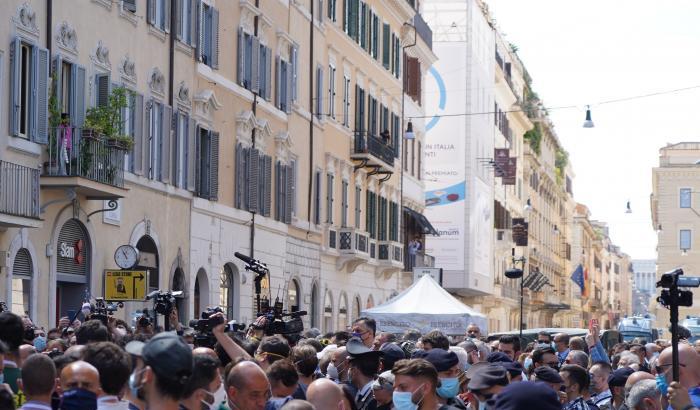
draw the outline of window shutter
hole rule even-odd
[[[133,165],[133,172],[138,175],[143,175],[143,153],[144,149],[143,126],[144,107],[143,106],[143,96],[139,94],[134,94],[134,107],[133,111],[134,115],[134,128],[133,133],[134,143],[131,158]]]
[[[201,0],[198,0],[196,6],[195,14],[197,35],[196,48],[196,57],[198,61],[202,61],[203,53],[204,55],[205,37],[204,10],[204,6]]]
[[[198,123],[195,125],[193,141],[194,140],[195,155],[194,184],[194,193],[198,196],[202,197],[202,186],[201,182],[203,170],[203,159],[201,143],[201,129]]]
[[[271,93],[272,81],[271,77],[272,73],[272,48],[266,48],[265,61],[265,83],[266,85],[264,98],[270,102],[272,94]]]
[[[10,68],[11,66],[10,81],[11,86],[10,93],[10,131],[11,135],[18,137],[20,136],[20,124],[21,120],[20,116],[21,108],[21,94],[20,90],[21,80],[21,59],[20,55],[21,49],[21,42],[19,38],[14,38],[10,45]]]
[[[169,0],[161,0],[164,2],[164,6],[165,10],[164,17],[165,21],[164,22],[164,31],[169,34],[170,30],[171,8],[171,1]]]
[[[292,83],[291,88],[292,86],[291,99],[296,102],[298,98],[297,95],[298,91],[297,84],[298,78],[297,80],[298,74],[298,46],[291,46],[292,79]]]
[[[123,9],[132,12],[136,13],[136,0],[123,0]]]
[[[269,218],[271,211],[271,186],[272,158],[266,155],[264,158],[264,176],[265,181],[264,202],[264,210],[263,215]]]
[[[171,167],[171,162],[172,131],[172,107],[164,105],[163,109],[161,135],[161,151],[160,155],[161,161],[161,181],[167,183],[171,181],[171,177],[170,173]],[[174,180],[175,175],[173,175]]]
[[[219,12],[216,8],[210,7],[211,14],[211,24],[210,28],[211,32],[210,34],[212,39],[210,52],[211,56],[211,66],[214,70],[219,68]]]
[[[390,39],[391,41],[390,34],[390,28],[389,24],[384,23],[383,26],[383,36],[382,41],[383,39],[382,50],[382,59],[383,65],[386,69],[390,69],[390,46],[391,48]]]
[[[252,67],[251,90],[254,93],[259,93],[260,81],[260,63],[259,59],[260,45],[258,37],[252,37]]]
[[[36,128],[33,130],[34,134],[34,141],[43,144],[48,144],[48,109],[49,65],[49,54],[47,49],[36,47],[36,99],[35,103],[36,111]]]
[[[237,143],[235,151],[236,162],[235,165],[235,197],[234,199],[236,208],[243,209],[244,205],[245,186],[246,174],[245,160],[246,156],[246,151],[240,143]]]
[[[355,228],[360,229],[361,223],[361,188],[359,187],[355,187]]]
[[[259,163],[259,151],[251,147],[247,163],[248,196],[248,202],[247,207],[250,212],[258,212],[258,200],[259,188],[258,183],[259,177],[258,173]]]
[[[105,107],[109,104],[110,78],[109,74],[103,74],[97,74],[95,79],[96,87],[95,105],[99,107]]]
[[[286,183],[285,194],[285,207],[284,222],[290,225],[292,217],[292,212],[293,196],[295,193],[295,189],[294,185],[295,183],[294,170],[292,166],[289,165],[285,167],[286,181],[282,181]]]
[[[218,201],[218,188],[219,182],[218,178],[219,158],[219,139],[220,133],[211,131],[210,134],[210,166],[209,175],[210,181],[209,185],[210,189],[209,195],[209,199],[213,201]]]
[[[188,116],[187,119],[188,126],[187,135],[187,163],[186,165],[188,170],[187,175],[187,180],[186,182],[188,190],[194,192],[196,187],[196,168],[198,161],[196,150],[197,130],[196,122]]]
[[[182,22],[183,18],[183,1],[190,1],[188,0],[176,0],[176,38],[182,42],[183,36],[184,38]]]
[[[188,18],[190,22],[190,45],[193,47],[197,47],[197,42],[198,44],[197,37],[198,36],[197,29],[197,20],[198,16],[197,11],[201,4],[201,0],[183,0],[186,1],[190,1],[190,7],[188,11]]]
[[[85,93],[86,71],[84,67],[74,63],[72,71],[72,80],[71,80],[73,89],[72,91],[71,110],[73,125],[77,127],[82,127],[85,119]]]
[[[324,114],[323,111],[324,107],[323,100],[324,76],[324,72],[322,67],[317,67],[317,90],[316,94],[317,104],[316,103],[317,118],[322,119]]]
[[[237,60],[237,75],[238,81],[240,85],[245,86],[245,40],[245,36],[243,30],[239,26],[238,33]]]
[[[276,192],[275,205],[275,220],[280,221],[283,219],[282,200],[283,200],[282,187],[281,179],[282,181],[281,164],[278,160],[275,163],[275,173],[274,171],[275,179],[275,188]]]
[[[292,103],[293,78],[292,67],[287,63],[286,77],[286,81],[285,108],[286,113],[290,114],[292,111]]]
[[[281,103],[282,105],[281,96],[281,85],[282,87],[281,80],[281,60],[279,55],[275,57],[275,73],[276,77],[275,82],[275,106],[281,109]]]
[[[296,193],[296,174],[297,170],[296,165],[296,159],[291,161],[290,169],[291,189],[290,193],[291,203],[291,213],[294,214],[296,213],[297,202]]]
[[[157,0],[147,0],[147,20],[149,24],[154,25],[155,25],[156,6]]]
[[[341,227],[347,227],[348,197],[348,182],[344,180],[342,182],[342,199],[341,197],[342,202],[341,206],[342,210],[341,219]]]

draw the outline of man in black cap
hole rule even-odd
[[[527,382],[515,383],[510,385],[501,390],[500,394],[495,398],[493,409],[498,410],[561,410],[562,408],[556,393],[543,383]]]
[[[140,356],[146,366],[132,374],[129,383],[129,387],[134,390],[142,390],[147,408],[154,408],[170,410],[178,410],[178,401],[183,398],[184,391],[193,370],[193,358],[191,349],[180,337],[173,333],[166,332],[155,335],[148,343],[130,342],[126,351],[133,355]]]
[[[436,369],[438,373],[439,385],[436,390],[439,402],[460,409],[466,409],[466,405],[456,396],[460,393],[459,389],[460,385],[460,376],[464,373],[460,370],[458,357],[454,352],[444,350],[440,348],[436,348],[428,351],[417,351],[412,358],[419,358],[424,359],[431,363]]]
[[[365,345],[359,337],[352,337],[348,342],[346,346],[348,357],[350,380],[354,387],[358,390],[355,396],[355,400],[358,410],[375,410],[377,406],[377,402],[372,393],[372,385],[380,367],[380,359],[384,352],[373,350]]]
[[[522,381],[523,377],[523,367],[519,362],[511,360],[508,355],[502,352],[491,352],[487,357],[487,362],[492,363],[498,364],[504,367],[508,373],[510,382],[518,382]]]
[[[625,404],[625,385],[629,376],[635,371],[628,367],[621,367],[612,372],[608,378],[608,384],[612,397],[610,409],[618,409]]]
[[[475,365],[467,372],[467,376],[470,380],[467,386],[471,393],[478,399],[480,403],[485,403],[492,399],[495,395],[499,394],[503,388],[509,384],[506,368],[498,364],[484,362],[484,364]]]
[[[555,392],[559,393],[562,385],[565,382],[557,371],[547,366],[543,366],[534,370],[534,381],[542,382],[550,386]]]
[[[383,353],[383,356],[381,357],[382,371],[391,371],[395,363],[398,361],[406,358],[404,351],[399,346],[394,343],[386,343],[378,350]]]

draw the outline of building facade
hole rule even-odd
[[[85,299],[104,295],[103,270],[116,268],[113,257],[118,245],[133,245],[141,256],[135,269],[148,271],[148,290],[182,290],[177,300],[181,321],[197,317],[208,306],[222,305],[229,316],[245,323],[255,317],[255,277],[233,253],[238,252],[266,262],[271,274],[260,280],[262,296],[283,301],[286,309],[307,310],[306,324],[328,330],[343,328],[365,308],[383,302],[404,285],[408,263],[430,263],[422,248],[419,258],[407,258],[409,238],[423,239],[432,230],[422,216],[424,131],[423,75],[436,60],[431,50],[432,35],[412,1],[290,0],[275,2],[204,0],[102,0],[61,2],[17,0],[0,5],[6,24],[1,25],[2,101],[9,102],[0,119],[6,138],[0,139],[2,205],[0,243],[7,280],[0,285],[14,311],[28,314],[39,323],[53,326],[59,317],[76,313]],[[124,88],[128,103],[120,109],[115,141],[93,136],[95,107],[104,107]],[[127,317],[151,303],[130,302],[117,314]],[[403,140],[409,117],[415,139]]]
[[[632,266],[634,277],[633,302],[632,302],[634,314],[645,314],[649,313],[649,305],[656,292],[656,260],[652,259],[648,260],[632,260]]]

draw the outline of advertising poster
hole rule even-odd
[[[425,215],[439,233],[439,237],[427,237],[426,242],[426,252],[436,258],[436,266],[450,271],[465,271],[465,200],[469,194],[465,174],[465,149],[466,131],[464,118],[459,116],[441,116],[447,114],[465,112],[466,92],[463,81],[467,74],[465,64],[465,50],[462,44],[441,43],[441,58],[429,71],[426,78],[426,114],[430,117],[426,126],[425,166],[426,204]]]

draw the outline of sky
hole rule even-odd
[[[650,203],[652,167],[658,166],[659,149],[669,143],[700,140],[697,117],[700,99],[700,88],[676,93],[616,103],[600,104],[605,101],[700,85],[700,0],[671,0],[662,2],[649,0],[486,0],[499,28],[506,36],[507,41],[517,46],[519,56],[533,79],[533,87],[547,107],[577,105],[574,109],[549,110],[558,137],[569,154],[574,173],[574,199],[590,207],[591,218],[608,222],[612,241],[634,259],[656,259],[656,235],[651,224]],[[586,105],[590,105],[595,128],[582,129]],[[632,214],[625,213],[627,200],[631,203]]]

